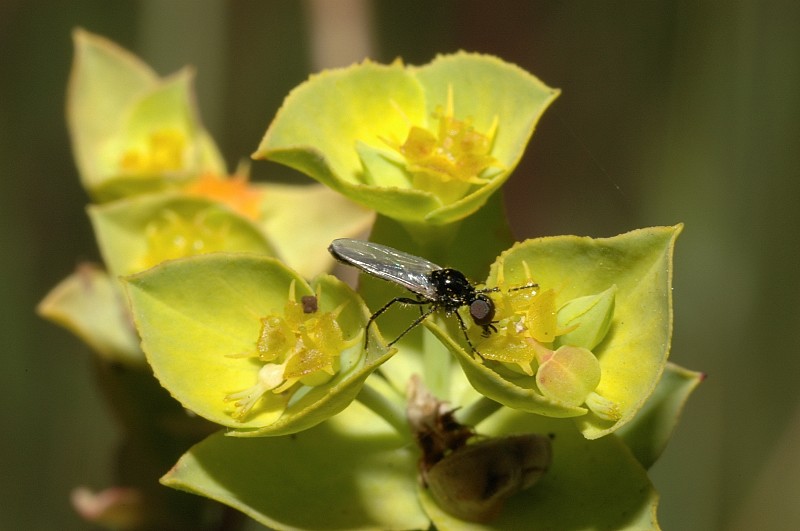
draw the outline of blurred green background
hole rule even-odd
[[[691,399],[673,440],[651,475],[662,494],[660,517],[664,529],[800,529],[800,410],[797,390],[800,373],[800,280],[796,231],[800,226],[800,3],[746,0],[714,5],[709,2],[512,2],[404,0],[390,1],[204,1],[6,0],[0,3],[0,244],[0,339],[3,436],[0,442],[0,527],[4,529],[91,529],[72,512],[67,498],[74,485],[108,486],[118,430],[94,380],[90,353],[75,337],[33,315],[36,303],[81,260],[98,258],[68,142],[64,116],[65,89],[72,53],[70,30],[77,25],[106,36],[139,55],[164,76],[189,63],[197,68],[198,106],[231,167],[254,150],[285,94],[319,67],[343,65],[368,55],[383,62],[401,56],[407,63],[426,63],[437,53],[464,49],[495,54],[528,70],[564,93],[542,120],[523,161],[506,188],[508,208],[518,239],[549,234],[608,236],[642,226],[687,223],[676,252],[675,297],[676,313],[672,360],[709,376]],[[255,178],[293,178],[289,171],[267,163],[255,164]]]

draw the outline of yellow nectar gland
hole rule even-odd
[[[448,91],[448,98],[445,110],[439,108],[432,116],[438,121],[438,128],[436,132],[417,126],[411,126],[406,139],[402,144],[386,142],[406,159],[406,166],[413,178],[412,187],[432,192],[441,197],[447,202],[460,198],[468,191],[470,185],[487,183],[488,179],[480,177],[482,173],[489,168],[502,166],[491,154],[498,123],[497,116],[486,134],[476,131],[470,119],[461,120],[454,117],[452,87]]]
[[[183,170],[185,163],[185,157],[187,146],[187,140],[185,134],[175,128],[166,128],[153,131],[147,137],[144,142],[128,148],[122,155],[119,162],[121,169],[127,173],[143,174]]]
[[[508,289],[500,288],[498,292],[492,292],[496,310],[496,324],[497,332],[486,337],[474,337],[473,339],[483,359],[500,362],[516,372],[521,372],[529,376],[534,376],[537,368],[537,346],[543,344],[549,345],[560,335],[566,333],[570,329],[560,329],[557,322],[556,293],[553,289]],[[507,285],[504,277],[503,266],[498,269],[497,286]],[[521,283],[522,286],[533,283],[527,264],[523,261],[526,282]]]
[[[214,226],[208,223],[207,216],[203,211],[197,212],[190,217],[186,217],[172,210],[166,210],[161,213],[161,218],[150,222],[145,229],[145,234],[147,245],[147,251],[140,261],[143,269],[151,267],[166,260],[225,250],[226,240],[229,233],[229,227],[224,223],[218,223]]]
[[[528,376],[534,376],[538,365],[536,361],[537,344],[551,344],[557,336],[567,332],[558,328],[555,300],[555,293],[553,289],[540,290],[524,289],[509,291],[502,290],[495,296],[496,324],[497,332],[485,338],[475,338],[477,348],[483,359],[500,362],[516,372],[521,372]]]
[[[262,192],[249,184],[247,174],[237,174],[226,178],[211,173],[207,173],[188,184],[184,189],[188,195],[214,200],[225,204],[238,213],[250,219],[258,219],[261,214],[261,206]]]
[[[291,393],[303,386],[319,386],[328,382],[339,372],[339,357],[342,351],[358,342],[358,337],[346,341],[336,319],[343,309],[344,304],[329,312],[317,310],[306,314],[303,304],[296,301],[293,282],[290,287],[290,297],[285,306],[283,314],[274,313],[260,319],[261,328],[254,352],[239,357],[256,358],[265,363],[258,371],[256,384],[249,388],[226,396],[224,401],[233,401],[236,409],[230,415],[240,421],[244,420],[253,408],[266,393],[271,392],[275,394]]]

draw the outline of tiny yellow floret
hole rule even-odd
[[[620,414],[618,406],[595,392],[601,378],[601,366],[593,352],[589,349],[580,346],[566,345],[557,346],[557,339],[575,329],[579,323],[565,327],[559,324],[557,305],[557,293],[553,288],[540,289],[533,283],[527,265],[523,261],[522,266],[530,289],[507,288],[502,266],[498,272],[497,278],[499,290],[489,293],[495,304],[495,319],[492,324],[497,329],[487,336],[481,327],[475,326],[470,330],[470,338],[481,358],[488,362],[498,363],[515,373],[530,377],[527,385],[538,390],[545,397],[554,402],[571,407],[576,407],[585,403],[594,413],[602,418],[612,420]]]
[[[147,250],[140,260],[142,270],[156,265],[166,260],[225,250],[229,229],[228,225],[218,223],[214,225],[207,223],[207,215],[203,212],[198,212],[190,217],[178,213],[172,210],[164,210],[159,218],[149,223],[145,229],[145,234],[147,245]]]
[[[123,152],[119,160],[120,167],[124,172],[134,174],[147,174],[178,171],[185,167],[186,152],[188,144],[185,134],[176,129],[169,128],[152,131],[145,139],[137,145],[131,146]]]
[[[438,108],[432,117],[439,122],[435,132],[416,125],[411,126],[404,142],[400,143],[386,142],[406,159],[406,168],[412,177],[411,183],[414,188],[428,191],[438,196],[446,203],[459,199],[474,185],[481,185],[489,182],[483,172],[492,167],[500,168],[502,164],[491,154],[498,123],[497,116],[488,131],[484,133],[476,130],[470,118],[459,119],[454,116],[452,86],[448,91],[448,99],[445,109]]]
[[[227,177],[221,176],[211,173],[206,173],[188,184],[184,189],[189,196],[202,197],[223,203],[239,214],[250,219],[258,219],[261,214],[261,206],[262,192],[250,184],[246,174],[238,174]]]

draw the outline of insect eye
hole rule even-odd
[[[469,306],[470,315],[475,323],[480,326],[490,325],[495,315],[495,308],[493,302],[488,297],[480,296],[472,301]]]

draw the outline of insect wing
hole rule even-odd
[[[430,279],[430,274],[441,267],[425,259],[385,246],[367,241],[348,239],[337,239],[331,243],[329,250],[336,259],[360,269],[376,277],[396,283],[411,291],[429,299],[437,299],[437,292]]]

